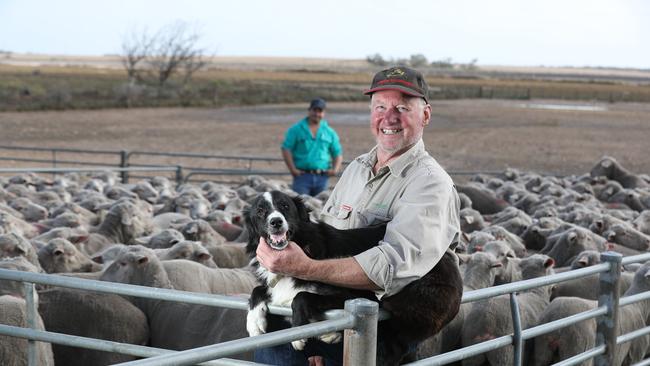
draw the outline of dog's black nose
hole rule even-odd
[[[274,229],[278,229],[282,227],[283,223],[283,221],[282,219],[278,217],[273,217],[269,222],[269,223]]]

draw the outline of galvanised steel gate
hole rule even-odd
[[[590,267],[468,292],[463,295],[462,303],[478,301],[505,294],[510,294],[514,332],[491,340],[415,362],[408,365],[443,365],[506,346],[514,345],[514,365],[522,365],[523,341],[596,317],[597,324],[596,347],[557,364],[574,365],[594,357],[596,365],[611,365],[620,344],[650,334],[650,326],[625,334],[616,336],[619,307],[650,299],[650,291],[619,299],[619,284],[622,265],[650,261],[650,253],[622,258],[619,253],[607,252],[601,254],[602,263]],[[385,312],[379,311],[376,302],[358,299],[347,302],[345,309],[328,312],[328,319],[321,322],[262,335],[183,351],[165,350],[60,334],[4,325],[0,325],[0,334],[42,341],[151,358],[125,363],[123,365],[191,365],[257,348],[286,343],[293,340],[345,329],[345,365],[374,365],[377,322],[389,316]],[[589,276],[596,274],[600,275],[600,294],[597,308],[527,329],[521,329],[516,292]],[[81,279],[50,274],[42,274],[0,269],[0,279],[26,282],[28,293],[34,294],[33,283],[149,298],[247,310],[247,302],[244,298],[186,292]],[[242,361],[222,359],[204,364],[219,365],[248,365],[253,363]],[[270,307],[271,313],[288,316],[292,312],[289,308]],[[33,299],[28,296],[30,318],[35,318],[36,306]],[[35,360],[35,347],[30,349],[30,359]],[[650,360],[645,360],[636,366],[650,364]]]

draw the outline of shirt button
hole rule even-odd
[[[368,184],[368,189],[372,189],[373,188],[373,184]]]

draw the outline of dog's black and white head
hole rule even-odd
[[[248,252],[254,252],[260,237],[263,237],[266,241],[273,249],[280,250],[284,249],[295,233],[300,222],[309,222],[309,211],[299,197],[292,198],[283,192],[277,191],[271,191],[259,195],[245,212],[245,221],[246,227],[249,233],[249,241]]]

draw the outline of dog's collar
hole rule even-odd
[[[284,276],[278,275],[277,275],[270,279],[268,283],[269,287],[274,288],[277,284],[282,278]]]

